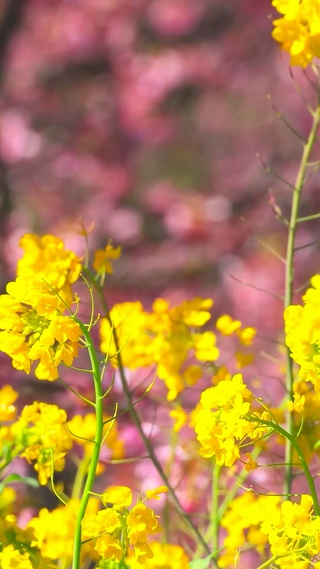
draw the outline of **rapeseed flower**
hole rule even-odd
[[[94,252],[93,269],[99,274],[113,274],[113,269],[112,262],[120,257],[121,253],[121,247],[119,246],[115,248],[113,247],[110,241],[104,249],[99,249]]]
[[[41,485],[45,485],[53,473],[53,470],[58,471],[62,471],[65,464],[65,456],[67,452],[72,446],[73,442],[66,427],[67,416],[65,411],[59,408],[55,405],[50,405],[46,403],[34,402],[33,404],[25,406],[17,422],[12,425],[10,430],[11,434],[14,438],[16,446],[21,449],[20,456],[33,465],[38,474],[38,478]]]
[[[161,529],[157,517],[153,511],[140,501],[130,509],[132,501],[132,492],[127,486],[112,486],[107,488],[101,496],[102,504],[108,504],[107,508],[96,513],[87,513],[82,522],[82,537],[86,540],[92,540],[92,546],[102,559],[119,562],[130,553],[139,564],[144,564],[146,559],[151,558],[153,554],[148,542],[150,536],[159,533]],[[152,490],[150,495],[145,498],[154,499],[161,493],[166,492],[166,486]]]
[[[151,558],[146,558],[143,565],[146,569],[189,569],[189,558],[188,556],[181,546],[170,544],[168,543],[162,544],[155,542],[151,542],[149,545],[151,551],[153,555]],[[126,562],[131,569],[140,569],[141,565],[135,558],[131,556],[126,559]]]
[[[24,255],[17,263],[17,279],[7,284],[6,293],[0,296],[0,350],[9,355],[15,368],[30,373],[33,361],[40,360],[35,370],[35,375],[39,379],[55,380],[58,376],[58,366],[62,363],[70,367],[78,353],[80,334],[80,327],[72,317],[63,315],[67,308],[69,311],[73,300],[72,286],[79,276],[81,269],[80,259],[72,252],[64,248],[63,241],[51,235],[40,236],[27,234],[20,239],[20,245],[24,251]]]
[[[310,381],[313,385],[319,396],[320,392],[320,285],[319,274],[311,279],[311,286],[306,292],[303,297],[304,305],[292,305],[287,307],[284,313],[286,340],[287,345],[291,351],[291,356],[296,363],[300,366],[299,373],[299,378],[303,381]]]
[[[7,284],[7,294],[0,295],[0,350],[11,357],[13,367],[29,374],[33,361],[40,360],[35,370],[35,374],[38,379],[46,379],[52,381],[58,377],[58,366],[62,363],[68,366],[72,365],[74,359],[78,354],[79,341],[81,333],[79,325],[72,317],[61,315],[65,308],[64,304],[54,291],[45,283],[36,283],[32,285],[22,277],[18,277],[15,282]]]
[[[203,362],[214,362],[219,356],[219,350],[216,345],[216,335],[211,331],[200,332],[199,329],[207,323],[210,318],[209,310],[213,304],[211,299],[196,298],[189,301],[185,301],[176,307],[170,307],[168,302],[164,299],[156,299],[153,304],[151,313],[144,311],[142,304],[138,302],[115,305],[110,312],[111,323],[106,319],[102,319],[100,332],[101,336],[101,351],[107,354],[113,365],[117,366],[116,349],[113,334],[113,327],[116,331],[123,365],[131,369],[155,365],[158,377],[163,380],[168,390],[167,400],[174,400],[187,385],[194,385],[203,376]],[[189,358],[193,358],[197,362],[187,366]]]
[[[252,408],[253,396],[244,383],[241,374],[237,374],[230,379],[221,380],[216,386],[208,388],[201,393],[200,403],[193,414],[192,421],[198,439],[201,444],[200,453],[203,457],[208,458],[214,457],[218,465],[232,466],[240,456],[240,449],[242,445],[262,436],[266,429],[262,427],[257,427],[255,419],[259,422],[260,415]],[[252,420],[247,418],[251,414]]]
[[[263,554],[268,544],[268,540],[267,536],[261,529],[261,525],[266,518],[273,515],[280,508],[281,498],[277,496],[259,496],[252,492],[247,492],[235,498],[230,504],[221,521],[221,526],[227,534],[224,539],[222,552],[218,560],[218,566],[222,568],[233,566],[235,557],[237,552],[242,549],[246,550],[250,545],[255,548],[258,553]]]
[[[290,54],[290,63],[304,68],[312,62],[314,58],[320,57],[320,0],[273,0],[272,4],[283,16],[273,21],[274,29],[272,35],[275,40],[281,44],[282,49]]]
[[[320,529],[320,518],[313,515],[313,502],[311,496],[305,494],[301,496],[300,504],[292,502],[288,500],[284,501],[278,509],[271,512],[266,516],[261,526],[261,531],[267,535],[272,553],[277,559],[277,565],[282,569],[286,569],[291,566],[309,568],[311,560],[320,553],[319,533]]]
[[[2,549],[0,552],[0,566],[4,569],[34,569],[28,552],[17,549],[11,544]]]
[[[72,286],[78,279],[82,268],[81,261],[74,252],[65,249],[64,244],[62,240],[52,235],[39,236],[34,234],[25,234],[20,241],[20,246],[24,251],[23,257],[18,261],[17,268],[17,276],[22,277],[27,284],[34,286],[35,282],[41,283],[45,283],[55,290],[69,307],[72,301]]]
[[[16,407],[13,405],[18,397],[18,393],[9,385],[4,385],[0,390],[0,423],[11,421],[15,419],[16,415]]]

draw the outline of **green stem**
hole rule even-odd
[[[293,194],[290,219],[288,227],[288,234],[286,260],[284,308],[292,304],[293,290],[294,266],[295,238],[298,220],[300,202],[310,155],[315,141],[320,120],[319,103],[320,105],[320,96],[319,94],[317,106],[313,114],[313,120],[308,139],[304,146]],[[285,459],[286,467],[285,476],[284,493],[289,497],[292,491],[293,472],[292,457],[292,446],[291,441],[288,437],[286,440]],[[288,400],[293,400],[293,362],[291,357],[289,348],[286,349],[286,391]],[[291,411],[286,411],[286,431],[292,436],[294,431],[293,417]]]
[[[271,567],[272,567],[272,563],[274,563],[278,557],[274,556],[270,559],[269,559],[258,567],[257,569],[267,569]]]
[[[110,325],[113,335],[120,378],[125,398],[127,403],[128,409],[134,424],[136,427],[148,454],[161,479],[168,489],[168,493],[172,499],[179,513],[186,524],[191,530],[198,542],[200,543],[207,554],[211,553],[208,545],[203,538],[200,532],[189,517],[185,512],[162,466],[155,453],[151,442],[144,432],[139,416],[133,403],[131,392],[128,385],[121,356],[121,352],[119,342],[115,328],[112,322],[109,309],[101,289],[97,285],[97,290],[101,300],[106,317]]]
[[[305,476],[307,480],[310,492],[313,502],[314,512],[316,516],[320,516],[320,508],[318,499],[317,492],[315,485],[314,480],[309,469],[303,453],[297,440],[295,436],[288,432],[279,425],[266,420],[258,420],[257,423],[268,426],[274,431],[278,432],[288,440],[289,440],[291,447],[295,449],[300,459],[302,468],[303,468]],[[253,419],[247,418],[251,421]],[[289,495],[288,499],[291,497]]]
[[[99,458],[103,434],[103,397],[99,364],[90,334],[84,324],[80,321],[76,319],[86,340],[89,355],[92,367],[92,371],[95,393],[96,430],[91,460],[84,488],[77,516],[74,543],[74,549],[72,569],[80,569],[81,551],[81,523],[84,517],[89,499],[93,486],[96,474]]]
[[[236,496],[238,494],[239,488],[245,481],[247,477],[252,473],[244,468],[241,472],[237,477],[232,487],[229,489],[225,498],[217,510],[217,514],[219,522],[220,523],[229,505],[233,500]],[[251,454],[253,461],[257,458],[261,452],[261,448],[257,447],[254,447]]]
[[[81,495],[82,495],[83,485],[87,470],[90,463],[91,457],[87,454],[85,452],[83,459],[80,461],[76,474],[72,490],[72,494],[71,499],[80,499]]]
[[[212,539],[212,550],[215,555],[219,549],[219,528],[220,520],[218,515],[219,503],[219,479],[220,475],[221,467],[214,463],[214,469],[212,481],[212,496],[211,517]]]

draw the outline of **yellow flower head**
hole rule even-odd
[[[114,248],[110,241],[107,246],[103,249],[96,250],[94,254],[93,269],[99,274],[105,273],[112,274],[113,272],[112,262],[120,257],[121,253],[121,246]]]
[[[71,285],[78,279],[81,269],[81,261],[73,252],[66,249],[62,240],[54,236],[50,235],[40,236],[32,234],[25,234],[20,241],[20,246],[24,251],[23,257],[18,261],[17,270],[17,276],[22,276],[27,283],[46,283],[60,294],[68,305],[71,303],[72,297]]]
[[[146,312],[140,302],[118,304],[114,306],[110,312],[111,323],[106,319],[102,319],[100,332],[101,336],[101,349],[109,358],[114,366],[117,366],[117,350],[113,335],[113,327],[116,331],[123,365],[131,369],[156,365],[157,376],[163,380],[168,390],[167,400],[174,400],[181,391],[188,385],[193,385],[203,376],[203,366],[195,364],[186,365],[191,356],[200,363],[207,361],[215,361],[219,355],[219,351],[216,345],[216,335],[210,331],[198,331],[210,318],[209,310],[213,303],[211,299],[196,298],[189,301],[185,301],[178,306],[170,308],[169,303],[164,299],[156,299],[153,304],[151,312]]]
[[[181,546],[165,543],[167,544],[162,544],[155,542],[151,542],[149,546],[153,556],[145,559],[144,558],[143,565],[146,569],[189,569],[189,558]],[[141,560],[140,562],[131,555],[127,560],[130,569],[141,569]]]
[[[221,380],[216,386],[208,388],[201,394],[200,403],[193,415],[192,420],[197,437],[202,446],[199,451],[201,455],[206,458],[214,457],[218,465],[232,466],[240,456],[240,449],[245,440],[253,440],[263,434],[265,428],[257,429],[254,422],[245,417],[251,412],[252,395],[243,382],[241,374],[237,374],[230,379]]]
[[[67,413],[55,405],[50,405],[45,403],[35,402],[31,405],[25,406],[17,422],[11,427],[11,431],[19,445],[24,449],[21,456],[34,465],[35,470],[37,471],[40,484],[45,485],[52,474],[52,469],[59,471],[63,470],[65,463],[65,456],[67,452],[72,446],[72,440],[66,428]]]
[[[312,62],[314,58],[320,56],[320,0],[273,0],[272,4],[283,16],[277,19],[273,22],[274,28],[272,35],[275,40],[281,44],[282,49],[290,54],[290,63],[304,68]]]
[[[168,492],[168,488],[165,486],[160,486],[151,490],[147,490],[146,493],[146,498],[150,500],[155,499],[157,500],[160,499],[160,495]]]
[[[41,509],[38,515],[30,520],[27,527],[33,530],[33,541],[31,545],[39,548],[44,558],[52,560],[58,560],[63,559],[70,564],[73,557],[73,547],[78,505],[76,501],[71,500],[67,506],[60,506],[50,512],[47,508]]]
[[[9,545],[4,547],[0,554],[0,566],[4,569],[34,569],[29,556],[29,553],[25,552],[22,552],[17,549],[15,549],[13,545]]]
[[[6,385],[0,389],[0,422],[2,423],[7,421],[11,421],[15,419],[16,411],[14,404],[18,396],[18,394],[10,385]]]
[[[108,504],[112,504],[112,505],[116,510],[119,509],[127,508],[131,505],[132,501],[132,493],[131,489],[126,486],[111,486],[106,489],[106,491],[102,494],[101,498],[104,505]]]
[[[68,366],[72,365],[74,359],[78,354],[79,341],[81,333],[79,325],[72,317],[60,314],[66,308],[55,292],[51,293],[46,283],[35,283],[34,287],[22,277],[18,277],[16,281],[7,284],[7,294],[0,295],[0,350],[12,357],[12,365],[17,369],[30,373],[32,362],[40,360],[35,370],[35,375],[39,379],[55,380],[58,376],[58,366],[62,363]]]

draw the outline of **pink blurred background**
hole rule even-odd
[[[91,241],[92,247],[103,246],[110,237],[125,251],[111,282],[113,298],[150,300],[161,293],[174,301],[197,294],[215,297],[217,314],[228,310],[249,324],[262,323],[268,332],[280,326],[279,305],[267,296],[230,278],[229,274],[258,287],[282,294],[284,269],[261,242],[284,253],[286,234],[270,205],[268,191],[272,187],[277,203],[287,215],[291,199],[290,190],[266,173],[256,154],[260,153],[262,161],[293,182],[301,147],[294,137],[277,119],[271,105],[276,105],[303,136],[308,130],[309,118],[290,77],[287,58],[271,38],[273,12],[269,1],[167,0],[2,0],[0,7],[0,54],[1,92],[0,120],[1,244],[1,286],[14,274],[18,239],[25,231],[56,233],[80,253],[84,244],[74,230],[81,216],[88,226],[93,220],[97,224]],[[303,278],[316,270],[318,255],[317,245],[302,251]],[[318,207],[317,176],[306,191],[303,207],[305,215]],[[298,234],[301,245],[314,240],[315,223],[308,224]],[[302,73],[296,73],[307,97],[313,90]]]

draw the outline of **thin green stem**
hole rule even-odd
[[[71,498],[74,499],[80,499],[80,498],[82,494],[83,486],[87,470],[90,463],[90,458],[88,454],[85,454],[82,460],[80,461],[76,474],[72,490],[72,494]]]
[[[212,502],[210,515],[211,519],[212,541],[212,550],[215,555],[219,549],[219,526],[220,520],[218,515],[219,501],[219,480],[221,468],[215,462],[212,480]]]
[[[275,556],[273,556],[273,557],[269,559],[258,567],[257,569],[266,569],[270,568],[275,561],[276,561],[277,557]]]
[[[173,501],[178,511],[185,523],[190,528],[196,539],[202,546],[206,553],[210,554],[210,548],[203,538],[199,530],[193,523],[189,516],[185,512],[162,466],[155,453],[151,442],[144,432],[139,416],[132,399],[132,395],[128,385],[121,356],[121,351],[116,331],[111,318],[109,309],[101,289],[97,284],[97,290],[101,300],[105,315],[110,325],[112,332],[116,351],[116,355],[120,378],[124,395],[126,399],[128,410],[140,436],[151,461],[156,469],[163,482],[168,487],[168,493]]]
[[[250,471],[246,471],[244,467],[241,472],[237,477],[233,485],[228,491],[226,497],[218,508],[217,515],[219,522],[220,523],[229,505],[237,495],[239,488],[250,474]],[[251,454],[253,461],[257,458],[261,452],[261,448],[258,447],[254,447]]]
[[[308,139],[304,146],[296,181],[292,199],[291,212],[288,228],[287,250],[286,257],[285,284],[284,309],[292,304],[293,290],[295,240],[298,218],[300,202],[310,155],[314,145],[320,120],[320,111],[319,107],[320,101],[320,95],[319,93],[317,106],[313,114],[313,120]],[[293,448],[290,438],[286,438],[285,460],[286,466],[284,491],[288,497],[292,491],[293,473],[292,456]],[[286,389],[288,400],[292,400],[293,396],[293,362],[291,357],[289,348],[286,349]],[[286,431],[292,436],[294,431],[293,417],[291,411],[286,411]]]
[[[92,374],[94,383],[95,395],[95,404],[96,424],[95,437],[93,445],[93,450],[90,464],[77,516],[74,543],[74,552],[73,556],[72,569],[80,569],[81,551],[81,523],[85,514],[91,491],[92,491],[99,459],[101,444],[103,436],[103,398],[100,371],[99,363],[90,334],[84,324],[80,321],[76,319],[87,342],[87,347],[92,367]]]

